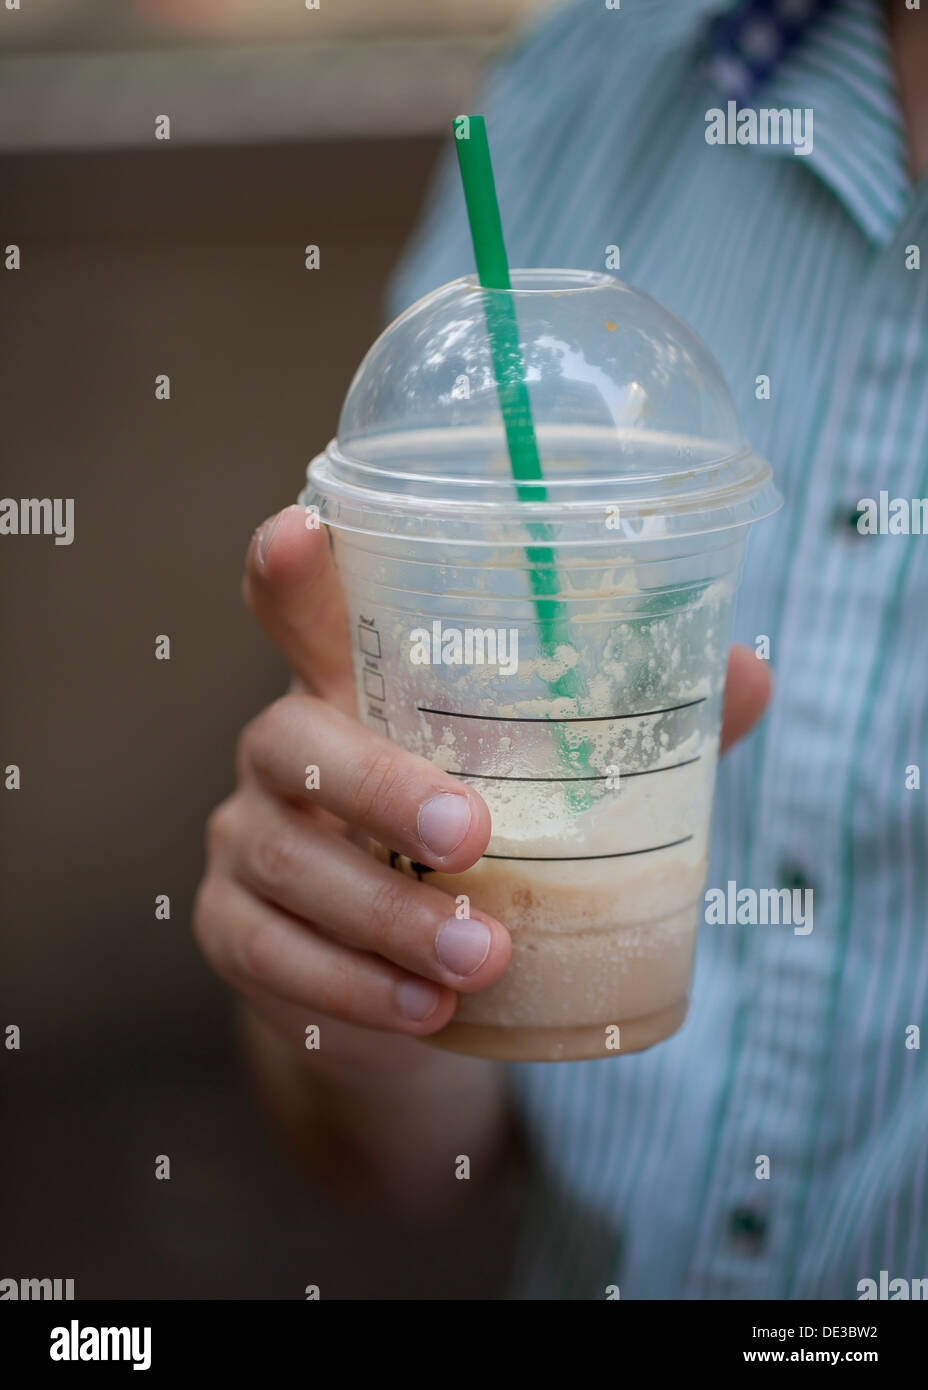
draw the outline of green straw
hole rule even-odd
[[[542,471],[526,382],[514,302],[508,294],[489,294],[485,297],[485,312],[498,394],[517,496],[524,501],[548,501]],[[479,282],[485,290],[510,290],[511,284],[484,117],[472,115],[454,119],[454,132]],[[530,579],[539,626],[540,646],[550,652],[568,640],[566,606],[551,596],[559,592],[554,550],[546,543],[526,547]],[[548,685],[553,696],[575,698],[581,690],[573,667]],[[529,522],[526,529],[534,539],[542,543],[551,536],[545,523]],[[575,808],[589,804],[587,797],[568,786],[568,799]],[[575,755],[575,767],[589,768],[586,745],[581,745]],[[562,732],[558,731],[562,756],[569,761],[571,755]]]

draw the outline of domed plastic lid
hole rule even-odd
[[[585,270],[513,270],[511,290],[486,290],[470,275],[442,286],[409,307],[382,333],[365,356],[347,392],[335,441],[310,466],[302,502],[317,505],[326,524],[358,532],[444,543],[491,544],[526,540],[526,528],[556,545],[585,545],[692,536],[751,523],[781,505],[768,465],[743,439],[732,399],[712,355],[691,329],[648,296],[611,276]],[[487,324],[514,317],[519,341],[519,372],[526,384],[543,481],[514,480],[498,387],[499,342],[491,343]]]

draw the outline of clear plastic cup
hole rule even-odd
[[[350,613],[360,717],[369,725],[477,787],[492,812],[493,834],[484,857],[464,874],[445,876],[372,844],[373,853],[453,894],[461,914],[479,906],[500,919],[512,933],[513,957],[504,977],[485,991],[460,997],[452,1023],[429,1040],[461,1052],[520,1060],[590,1059],[640,1050],[674,1033],[686,1014],[694,943],[705,885],[712,797],[732,610],[749,525],[781,505],[767,464],[744,443],[729,393],[710,353],[689,328],[648,297],[608,275],[576,270],[517,270],[511,291],[483,290],[472,276],[444,285],[406,310],[373,344],[349,388],[335,440],[311,464],[302,498],[329,527]],[[486,322],[493,295],[508,295],[514,309],[544,483],[513,481]]]

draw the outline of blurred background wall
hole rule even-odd
[[[0,14],[0,243],[20,246],[22,269],[2,271],[2,496],[75,498],[76,541],[57,548],[49,537],[0,537],[3,671],[0,765],[20,765],[22,790],[2,792],[0,1023],[22,1029],[21,1050],[0,1049],[0,1277],[75,1277],[77,1297],[299,1297],[311,1281],[328,1297],[485,1295],[490,1274],[467,1286],[453,1248],[396,1262],[396,1232],[383,1228],[379,1258],[359,1265],[328,1202],[311,1193],[278,1153],[242,1079],[230,999],[200,961],[188,927],[207,811],[230,790],[233,744],[240,725],[283,688],[284,669],[239,602],[241,562],[251,531],[265,516],[296,497],[307,461],[334,432],[340,402],[357,362],[381,325],[383,289],[418,209],[452,116],[470,105],[483,63],[515,24],[546,6],[512,0],[323,0],[317,12],[284,0],[46,0]],[[155,1154],[172,1156],[172,1181],[154,1181]],[[154,140],[156,115],[171,115],[172,140]],[[154,399],[157,374],[171,375],[171,402]],[[321,246],[321,270],[304,269],[305,244]],[[171,921],[155,920],[155,895],[170,894]],[[157,635],[171,636],[171,661],[155,661]]]

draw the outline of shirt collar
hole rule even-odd
[[[890,241],[907,210],[912,188],[907,166],[907,152],[889,41],[879,0],[807,0],[801,11],[796,0],[745,0],[711,19],[707,32],[709,68],[713,85],[724,98],[738,101],[739,107],[812,110],[812,153],[796,157],[792,145],[768,143],[752,147],[765,155],[798,158],[832,190],[871,241],[882,246]]]

